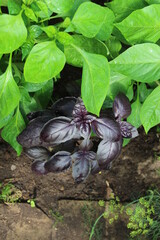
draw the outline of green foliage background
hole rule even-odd
[[[1,132],[2,137],[16,150],[18,155],[20,155],[22,148],[15,139],[24,128],[27,123],[26,116],[29,112],[46,108],[52,97],[54,81],[58,79],[66,63],[78,67],[82,68],[82,73],[81,92],[82,98],[88,111],[94,114],[99,115],[101,107],[106,108],[111,106],[114,98],[118,92],[122,92],[127,95],[132,103],[132,113],[128,120],[129,122],[137,127],[143,125],[145,129],[146,133],[154,126],[160,123],[160,48],[159,44],[160,32],[160,0],[113,0],[101,6],[88,0],[57,0],[53,1],[47,0],[0,0],[0,128],[3,128]],[[58,21],[53,25],[50,19],[57,19]]]

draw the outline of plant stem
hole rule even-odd
[[[91,233],[89,239],[90,240],[91,240],[94,234],[94,231],[96,226],[99,221],[104,215],[104,213],[102,213],[97,219],[94,224],[92,228]]]

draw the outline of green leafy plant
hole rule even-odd
[[[102,217],[107,218],[110,224],[114,223],[113,222],[118,220],[122,214],[127,214],[128,216],[128,220],[127,227],[130,231],[130,238],[133,239],[149,239],[158,240],[160,236],[159,223],[160,225],[160,193],[156,190],[149,190],[147,194],[145,196],[138,199],[128,204],[124,204],[120,203],[120,201],[118,197],[113,197],[113,199],[109,201],[109,206],[107,210],[98,217],[93,226],[90,235],[90,240],[91,240],[95,232],[96,226],[99,221]],[[99,203],[100,206],[105,206],[105,202],[101,200]]]
[[[120,92],[125,93],[132,103],[132,113],[127,120],[136,127],[143,125],[145,129],[146,133],[154,126],[160,123],[160,85],[159,81],[160,75],[160,49],[159,45],[160,31],[159,25],[160,7],[160,2],[157,0],[113,0],[105,3],[101,6],[89,0],[61,0],[57,1],[41,0],[4,0],[0,2],[0,58],[0,128],[2,128],[1,135],[4,140],[10,143],[19,156],[23,147],[17,142],[16,138],[28,123],[26,115],[34,111],[41,110],[47,107],[50,102],[55,101],[53,91],[55,82],[60,78],[63,68],[67,64],[77,67],[82,68],[81,87],[81,96],[88,112],[99,116],[101,108],[105,109],[112,106],[115,96]]]
[[[30,199],[26,201],[28,202],[26,203],[29,203],[32,208],[36,207],[35,199]]]
[[[5,203],[13,203],[19,201],[22,196],[22,192],[18,189],[11,183],[7,183],[7,184],[0,183],[0,201],[4,202]]]
[[[89,236],[96,218],[97,218],[97,212],[96,212],[94,207],[92,205],[84,204],[84,205],[81,209],[82,214],[83,218],[83,222],[85,234],[87,236]],[[97,224],[94,234],[94,239],[97,240],[101,240],[103,239],[103,235],[104,223],[105,222],[101,221]]]
[[[55,221],[54,224],[54,226],[55,228],[58,223],[63,223],[64,219],[63,215],[59,212],[57,211],[53,211],[52,208],[49,212],[49,213],[51,216]]]

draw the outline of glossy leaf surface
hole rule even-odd
[[[8,116],[15,108],[18,104],[20,99],[20,93],[17,85],[14,79],[13,78],[12,71],[10,63],[6,71],[3,75],[0,76],[0,118],[4,118]]]
[[[21,14],[15,16],[6,14],[2,14],[4,15],[0,15],[0,54],[6,53],[4,54],[10,53],[19,48],[25,41],[27,37],[27,30],[23,21]]]
[[[121,54],[116,58],[112,61],[110,63],[112,70],[118,72],[127,76],[135,80],[142,82],[152,82],[158,80],[160,77],[160,68],[159,64],[160,60],[160,48],[158,45],[150,43],[146,43],[142,44],[138,44],[132,47],[131,47]]]
[[[143,8],[144,6],[145,8],[145,1],[141,0],[114,0],[112,1],[105,4],[105,5],[109,7],[114,13],[116,18],[116,22],[120,22],[121,21],[125,18],[132,13],[132,11]]]
[[[81,53],[83,57],[84,61],[83,65],[82,82],[81,88],[82,96],[83,101],[88,112],[90,112],[94,114],[99,115],[100,110],[107,94],[109,83],[110,74],[109,65],[107,60],[104,56],[96,54],[93,54],[87,53],[83,51]]]
[[[42,147],[33,147],[29,148],[25,148],[24,151],[26,155],[30,158],[35,160],[39,160],[41,161],[45,160],[47,161],[51,156],[51,154],[46,148]]]
[[[121,120],[121,118],[127,118],[131,113],[131,106],[129,100],[125,95],[120,93],[121,94],[118,94],[114,100],[113,105],[113,111],[116,119]]]
[[[100,41],[96,39],[90,39],[81,35],[75,35],[77,34],[73,35],[74,43],[77,47],[89,53],[93,53],[101,55],[107,56],[107,49],[105,45]],[[77,67],[82,67],[83,65],[83,58],[81,54],[71,45],[67,45],[64,47],[64,51],[66,58],[67,63]]]
[[[48,172],[61,172],[68,169],[71,165],[72,161],[71,154],[69,152],[63,151],[59,151],[61,152],[58,152],[50,158],[50,160],[45,163],[45,167]]]
[[[110,37],[113,27],[114,16],[113,12],[109,9],[90,2],[86,2],[81,4],[75,14],[72,20],[72,24],[73,24],[77,32],[80,33],[86,37],[90,38],[94,38],[101,40],[106,40]]]
[[[77,183],[79,183],[85,180],[88,176],[90,172],[91,168],[91,161],[95,160],[95,153],[90,151],[78,151],[72,155],[72,157],[74,161],[72,168],[72,175],[74,179]]]
[[[40,138],[40,132],[45,123],[49,121],[50,117],[49,117],[41,116],[43,117],[38,117],[29,122],[29,124],[27,126],[18,137],[17,139],[20,144],[24,147],[28,148],[36,146],[40,146],[44,143],[43,142]]]
[[[160,5],[156,4],[158,5],[152,5],[139,10],[133,12],[126,18],[120,23],[114,25],[121,31],[121,32],[125,38],[130,44],[134,44],[148,42],[152,42],[154,43],[158,41],[160,37]]]
[[[120,131],[119,124],[113,120],[109,118],[100,118],[93,121],[92,121],[91,125],[94,132],[98,137],[104,139],[112,141],[118,141],[120,137]]]
[[[53,1],[49,0],[45,0],[45,1],[47,4],[50,10],[54,12],[59,14],[63,14],[67,12],[73,7],[74,1],[75,0],[55,0]]]
[[[102,140],[99,145],[98,148],[97,153],[97,157],[98,163],[101,168],[106,168],[108,164],[116,158],[117,158],[121,151],[122,145],[122,140],[115,142],[110,141],[106,140]]]
[[[44,82],[56,77],[63,68],[65,63],[65,56],[61,50],[57,47],[54,41],[45,41],[47,42],[38,43],[38,44],[34,46],[26,60],[24,67],[24,73],[25,79],[27,82],[38,83]]]
[[[41,139],[45,142],[52,144],[59,144],[67,141],[73,138],[76,133],[76,126],[73,124],[72,124],[70,119],[66,117],[58,117],[51,120],[46,124],[45,125],[42,130],[40,134],[41,135]]]

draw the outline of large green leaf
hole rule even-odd
[[[46,41],[48,42],[43,42],[38,44],[33,47],[31,51],[26,60],[24,67],[24,72],[25,80],[28,82],[39,83],[47,81],[58,75],[63,68],[65,63],[65,56],[63,52],[57,47],[54,41]]]
[[[138,98],[137,99],[134,103],[132,103],[131,107],[132,111],[131,114],[127,119],[127,121],[137,128],[141,126],[140,113],[141,108],[142,104],[140,102]]]
[[[113,12],[109,9],[90,2],[85,2],[80,5],[74,16],[72,20],[72,24],[74,25],[76,32],[80,33],[86,37],[90,38],[94,38],[94,37],[100,40],[107,40],[110,36],[112,32],[113,26],[113,22],[115,18]]]
[[[71,18],[73,17],[76,11],[81,4],[85,2],[90,2],[90,0],[75,0],[73,6],[72,7],[66,15]]]
[[[116,22],[120,22],[121,21],[125,18],[131,13],[135,10],[140,9],[144,7],[145,7],[145,1],[143,0],[114,0],[108,3],[106,3],[106,7],[107,5],[114,13],[116,18]]]
[[[46,83],[40,90],[35,93],[34,97],[39,104],[43,109],[47,107],[48,104],[51,99],[51,97],[53,93],[53,81],[52,79],[47,82]]]
[[[127,41],[132,44],[147,42],[157,42],[157,41],[160,37],[160,5],[152,5],[142,9],[134,11],[125,19],[120,23],[115,24],[115,25],[121,32]]]
[[[158,80],[160,77],[160,48],[158,45],[150,43],[143,43],[145,44],[141,44],[133,46],[128,49],[112,61],[110,63],[112,70],[123,74],[135,80],[142,82],[152,82]]]
[[[17,142],[16,138],[19,134],[25,127],[25,123],[21,114],[18,108],[15,114],[11,120],[9,122],[4,128],[1,133],[2,138],[10,144],[16,151],[18,156],[19,156],[22,150],[22,146]]]
[[[75,45],[83,50],[87,51],[86,52],[99,54],[102,55],[107,56],[107,49],[105,45],[105,44],[100,41],[96,39],[90,39],[85,37],[81,35],[73,35],[74,43]],[[66,58],[67,63],[77,67],[82,67],[83,65],[83,58],[81,54],[70,44],[71,45],[68,45],[64,46],[64,51]]]
[[[153,91],[147,98],[143,104],[141,109],[140,118],[143,125],[145,129],[146,133],[150,130],[149,129],[156,125],[160,123],[160,86],[159,86],[153,90]]]
[[[111,98],[112,99],[114,99],[119,92],[121,92],[125,94],[126,94],[128,89],[131,84],[131,79],[128,77],[122,74],[115,72],[111,71],[110,81],[109,88],[107,94],[107,96]]]
[[[20,14],[16,16],[9,15],[7,14],[2,14],[4,15],[0,15],[0,54],[6,53],[4,54],[10,53],[19,48],[25,41],[27,37],[27,30],[25,26],[22,18]]]
[[[51,0],[45,0],[45,1],[47,4],[50,10],[54,12],[59,14],[63,14],[67,12],[73,7],[74,3],[75,0],[53,0],[55,1]]]
[[[14,15],[14,14],[18,14],[20,12],[21,8],[22,0],[8,0],[8,6],[9,14]]]
[[[3,75],[0,76],[0,118],[2,118],[2,119],[8,116],[15,108],[18,104],[20,99],[20,93],[17,85],[13,78],[12,73],[11,65],[10,63],[6,71]]]
[[[109,66],[109,65],[107,60],[108,59],[101,55],[88,53],[84,51],[79,49],[75,46],[82,56],[84,61],[83,64],[82,83],[81,90],[82,98],[86,107],[88,111],[94,114],[99,115],[100,110],[102,106],[108,91],[110,73]]]
[[[2,128],[6,125],[7,125],[11,118],[12,118],[13,112],[11,112],[8,116],[2,119],[0,119],[0,130]]]

